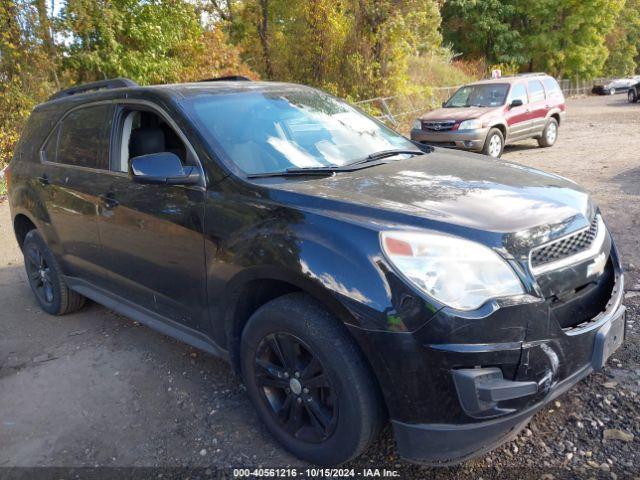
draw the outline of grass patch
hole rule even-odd
[[[6,180],[5,178],[1,178],[0,181],[0,201],[2,201],[7,194],[7,189]]]

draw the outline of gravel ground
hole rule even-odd
[[[0,202],[0,428],[0,479],[8,467],[25,466],[90,467],[152,467],[305,466],[278,446],[257,418],[237,378],[226,364],[93,304],[78,313],[60,318],[47,316],[39,310],[29,290],[20,254],[11,232],[8,205]],[[568,102],[568,117],[555,147],[540,150],[533,140],[506,149],[505,159],[554,172],[575,180],[593,193],[616,239],[627,273],[626,303],[629,309],[628,340],[602,373],[593,374],[535,416],[531,423],[515,440],[485,456],[456,467],[436,470],[407,464],[397,457],[388,428],[365,455],[348,466],[356,468],[384,468],[396,470],[402,478],[501,478],[505,476],[525,478],[640,478],[640,357],[638,321],[640,314],[640,252],[639,245],[640,175],[640,105],[627,105],[623,96],[582,98]]]

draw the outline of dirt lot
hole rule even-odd
[[[0,205],[0,467],[27,466],[277,466],[302,464],[282,450],[259,422],[239,382],[225,363],[134,323],[94,304],[74,315],[58,318],[41,313],[32,297],[23,270],[23,263],[11,230],[7,202]],[[628,105],[624,96],[576,99],[568,103],[568,117],[555,148],[539,149],[534,141],[507,148],[505,159],[547,170],[573,179],[591,191],[602,210],[618,244],[627,273],[629,322],[628,341],[603,373],[594,374],[535,417],[531,424],[515,441],[478,460],[437,472],[443,478],[492,478],[506,475],[539,478],[546,472],[556,477],[588,477],[625,478],[640,475],[640,355],[638,323],[640,308],[640,105]],[[435,474],[434,470],[412,466],[397,459],[389,431],[353,467],[397,468],[403,477],[424,478]],[[618,429],[624,439],[603,440],[605,429]]]

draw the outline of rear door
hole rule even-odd
[[[41,151],[41,162],[36,171],[52,229],[51,241],[65,274],[86,280],[97,285],[106,285],[105,272],[96,261],[99,257],[101,249],[97,222],[98,194],[109,177],[109,141],[114,109],[111,104],[95,104],[79,107],[66,114],[46,140]]]
[[[546,125],[547,105],[544,88],[541,81],[536,79],[532,79],[527,82],[530,116],[532,123],[530,133],[533,136],[541,135]]]
[[[508,141],[514,141],[527,136],[532,128],[532,121],[530,117],[529,102],[526,85],[523,83],[519,83],[512,86],[507,103],[508,109],[505,115],[509,129],[508,136]],[[522,100],[522,106],[509,107],[514,100]]]

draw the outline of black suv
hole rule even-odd
[[[29,282],[41,307],[52,315],[66,314],[82,307],[85,297],[230,362],[242,376],[247,392],[270,431],[290,452],[312,463],[330,465],[348,461],[364,451],[389,417],[401,456],[422,463],[455,463],[488,450],[515,435],[535,412],[606,361],[624,338],[623,274],[615,247],[601,215],[586,193],[567,179],[475,154],[417,145],[329,94],[304,86],[236,80],[143,87],[121,78],[63,91],[33,110],[9,170],[9,198],[16,238],[24,254]]]

